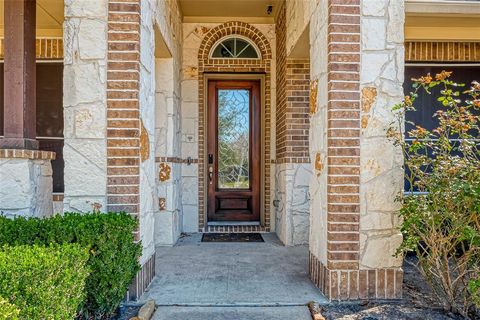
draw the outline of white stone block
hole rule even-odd
[[[402,44],[404,41],[404,30],[405,10],[405,6],[404,1],[390,1],[388,8],[388,16],[387,39],[390,42]]]
[[[106,59],[107,43],[107,31],[106,33],[107,26],[106,22],[102,21],[87,19],[83,19],[80,23],[78,37],[80,56],[81,59]]]
[[[374,53],[362,53],[361,74],[361,82],[365,84],[368,83],[373,83],[381,74],[381,72],[389,60],[389,54],[384,52]]]
[[[64,206],[63,201],[54,201],[53,204],[53,213],[54,215],[58,214],[62,215],[64,211]]]
[[[95,17],[100,18],[106,18],[108,10],[108,0],[94,0],[96,1],[88,0],[64,0],[65,10],[65,17],[86,17],[91,18]]]
[[[50,160],[12,159],[5,159],[0,159],[0,212],[8,216],[43,217],[51,216],[53,212],[53,204],[52,193],[53,187],[51,165]]]
[[[93,197],[106,194],[106,142],[103,140],[66,140],[64,148],[65,172],[65,195],[70,196],[91,196]]]
[[[181,184],[182,196],[182,203],[185,204],[194,205],[198,205],[198,178],[194,177],[183,177]]]
[[[361,34],[362,36],[362,48],[365,50],[381,50],[385,49],[386,45],[386,22],[384,19],[366,18],[362,18],[362,30]]]
[[[91,62],[93,63],[78,64],[68,65],[64,66],[64,106],[75,106],[82,103],[94,103],[96,102],[105,103],[106,95],[106,85],[104,81],[105,74],[101,74],[106,71],[97,63]]]
[[[84,139],[87,138],[97,139],[106,137],[106,115],[103,108],[103,105],[99,104],[94,104],[90,105],[83,105],[75,108],[74,113],[74,123],[75,137]]]
[[[393,221],[393,215],[395,214],[390,213],[386,213],[369,210],[369,212],[360,216],[360,225],[362,226],[362,230],[368,231],[369,230],[391,230],[394,228]]]
[[[366,16],[379,16],[383,17],[385,15],[386,9],[387,6],[389,1],[387,0],[365,0],[367,1],[362,1],[362,14]]]
[[[198,232],[199,227],[198,222],[199,217],[198,216],[198,206],[196,205],[183,205],[182,207],[183,219],[183,232],[191,233]]]
[[[181,82],[182,102],[198,102],[198,80],[194,79],[192,80],[185,80]]]
[[[360,263],[363,268],[375,269],[388,268],[398,268],[402,266],[403,256],[395,257],[394,254],[402,242],[402,235],[398,232],[397,234],[373,235],[369,235],[365,242],[363,253]]]

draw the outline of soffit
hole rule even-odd
[[[64,0],[36,0],[37,4],[36,13],[36,20],[37,36],[41,36],[43,35],[47,36],[59,34],[57,35],[61,36],[62,34],[64,18]],[[1,32],[3,35],[4,15],[4,0],[0,0],[0,20]]]
[[[409,15],[407,14],[405,22],[405,36],[406,40],[437,41],[480,41],[480,27],[478,23],[480,16],[475,17],[471,16],[458,17],[456,16],[447,18],[443,15],[432,16],[428,15]]]
[[[448,14],[450,18],[450,16],[454,15],[469,16],[473,16],[480,15],[480,2],[477,0],[406,0],[406,4],[405,8],[407,15],[431,15]],[[443,18],[447,18],[445,15]]]
[[[219,22],[237,19],[254,23],[273,23],[281,4],[281,0],[180,0],[180,4],[183,16],[184,22]],[[270,5],[274,6],[271,14],[267,14],[267,7]]]

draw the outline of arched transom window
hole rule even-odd
[[[253,42],[247,38],[242,36],[236,35],[232,35],[223,38],[217,41],[213,47],[210,54],[210,58],[245,59],[259,59],[260,57],[259,51]]]

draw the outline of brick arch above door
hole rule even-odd
[[[222,38],[231,35],[239,35],[248,38],[253,41],[260,51],[262,60],[272,60],[272,53],[269,41],[261,31],[255,27],[247,23],[238,21],[230,21],[217,26],[209,30],[205,35],[200,46],[198,54],[199,62],[203,62],[206,64],[213,63],[208,60],[222,60],[224,59],[213,58],[209,58],[210,51],[215,43]],[[246,59],[237,59],[243,61]]]
[[[252,225],[248,229],[237,228],[234,232],[251,231],[270,231],[270,201],[271,187],[270,178],[271,154],[270,150],[271,142],[271,65],[273,57],[271,45],[266,36],[256,27],[247,23],[239,21],[230,21],[216,26],[205,32],[198,51],[198,91],[199,97],[198,154],[199,164],[198,176],[199,190],[198,194],[199,220],[199,231],[215,231],[213,227],[207,227],[206,212],[205,164],[206,150],[205,132],[206,107],[204,91],[206,87],[204,74],[210,73],[264,74],[263,118],[263,142],[264,146],[263,165],[263,212],[260,227],[252,229]],[[250,39],[257,47],[261,54],[261,59],[254,59],[210,58],[210,51],[219,39],[230,35],[239,35]]]

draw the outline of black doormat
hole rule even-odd
[[[260,233],[204,233],[202,237],[202,242],[264,242],[264,241]]]

